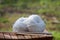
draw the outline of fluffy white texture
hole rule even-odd
[[[45,25],[44,21],[42,20],[40,16],[36,15],[32,15],[30,16],[29,16],[27,20],[24,21],[24,23],[26,23],[30,32],[43,32],[44,31],[46,26]]]
[[[26,32],[27,30],[27,25],[22,22],[28,18],[22,18],[24,17],[17,19],[18,20],[14,23],[13,28],[13,32]]]
[[[46,26],[45,25],[44,21],[42,20],[40,16],[36,15],[32,15],[27,18],[19,18],[15,23],[13,26],[13,31],[16,32],[28,32],[26,31],[33,32],[43,32],[44,31]]]

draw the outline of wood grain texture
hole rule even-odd
[[[11,33],[9,33],[12,39],[18,39],[17,35],[13,32]]]
[[[2,32],[0,32],[0,39],[4,39],[4,36]]]
[[[4,34],[4,38],[7,39],[11,39],[11,37],[9,33],[5,32],[2,34]]]
[[[18,34],[14,32],[0,32],[0,39],[7,40],[53,40],[53,38],[52,34],[47,34],[43,33],[42,35],[42,33],[38,34],[34,33],[36,34],[32,33],[21,33],[19,34],[18,32]]]

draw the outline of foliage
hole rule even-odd
[[[60,8],[60,0],[1,0],[0,7],[0,9],[6,7],[4,6],[9,6],[14,8],[18,10],[19,10],[23,9],[23,12],[25,8],[26,9],[29,10],[27,9],[32,10],[31,13],[33,10],[34,14],[35,12],[40,14],[41,13],[47,12],[45,13],[49,12],[47,13],[52,13],[56,15],[57,16],[58,15],[59,17],[60,13],[60,10],[59,12]]]
[[[52,31],[53,37],[54,37],[53,40],[60,40],[60,32],[56,31]]]
[[[10,22],[5,18],[0,18],[0,22],[5,23]]]

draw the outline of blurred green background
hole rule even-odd
[[[52,40],[60,40],[60,0],[0,0],[0,31],[10,31],[11,32],[12,31],[12,27],[14,23],[18,18],[23,17],[27,17],[32,14],[35,14],[40,15],[45,22],[46,24],[46,28],[50,33],[51,31],[54,37],[54,39]]]

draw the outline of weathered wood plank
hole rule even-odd
[[[11,37],[11,39],[16,39],[17,40],[18,38],[16,34],[17,33],[12,32],[10,33],[9,33]]]
[[[17,35],[18,37],[18,39],[24,39],[26,38],[22,35]]]
[[[6,32],[2,33],[4,34],[4,38],[7,39],[11,39],[10,34]]]
[[[36,33],[38,34],[34,33],[20,33],[8,32],[0,32],[0,39],[3,38],[1,39],[8,40],[52,40],[53,38],[53,36],[51,34],[47,33],[48,34],[42,33],[44,34],[40,33],[42,34]]]
[[[0,32],[0,39],[4,39],[4,36],[2,32]]]
[[[32,38],[39,38],[39,36],[35,35],[33,35],[35,36],[31,35]]]
[[[31,39],[33,38],[29,35],[25,35],[25,37],[24,35],[25,39]]]

